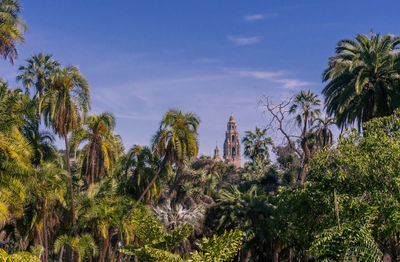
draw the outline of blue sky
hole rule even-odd
[[[198,1],[182,0],[161,1],[95,0],[21,0],[24,9],[22,15],[29,27],[26,44],[20,47],[20,55],[14,66],[6,62],[0,62],[0,74],[13,87],[20,86],[15,81],[18,66],[34,53],[43,52],[51,54],[64,65],[77,65],[90,83],[92,92],[92,112],[111,111],[117,118],[117,131],[122,137],[127,148],[135,144],[148,144],[157,127],[164,112],[173,107],[198,114],[202,121],[199,132],[200,144],[200,153],[211,154],[216,142],[222,147],[226,125],[229,115],[233,113],[238,123],[240,135],[256,126],[264,126],[268,123],[257,103],[262,94],[270,96],[276,101],[296,93],[303,89],[310,89],[318,93],[322,90],[321,75],[339,39],[354,37],[358,33],[368,33],[372,27],[375,32],[399,34],[398,12],[400,8],[400,1],[309,1],[257,0],[245,1],[227,0],[223,1],[207,0]]]

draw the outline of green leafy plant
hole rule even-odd
[[[7,254],[4,250],[0,248],[0,261],[11,262],[27,261],[32,262],[40,262],[40,259],[28,252],[19,252],[12,254]]]

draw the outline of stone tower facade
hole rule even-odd
[[[240,142],[238,133],[237,128],[237,124],[233,116],[234,115],[231,115],[227,124],[227,129],[226,133],[223,153],[223,157],[225,161],[225,162],[233,164],[237,168],[241,167],[241,157]]]

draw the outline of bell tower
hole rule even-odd
[[[241,159],[240,142],[238,133],[237,129],[237,125],[233,115],[231,115],[227,124],[227,128],[224,146],[223,155],[225,162],[230,163],[234,165],[238,168],[241,167]]]

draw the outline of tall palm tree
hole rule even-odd
[[[294,97],[293,103],[289,111],[291,113],[297,113],[296,120],[298,124],[302,129],[302,136],[305,136],[308,130],[308,126],[311,126],[312,122],[315,118],[319,116],[320,112],[319,106],[321,105],[321,101],[316,94],[312,93],[309,89],[308,91],[303,90]]]
[[[331,125],[335,124],[335,122],[334,118],[325,117],[324,119],[320,118],[316,118],[313,122],[314,122],[313,125],[316,121],[317,124],[313,127],[316,137],[318,144],[323,148],[329,145],[332,145],[333,141],[333,134],[331,129],[330,128]]]
[[[69,182],[72,214],[73,228],[76,237],[77,235],[77,231],[73,189],[71,168],[70,163],[70,155],[68,139],[68,134],[79,128],[83,121],[84,115],[88,112],[90,105],[90,89],[86,80],[75,66],[69,66],[68,67],[56,70],[51,76],[50,81],[50,87],[48,91],[45,95],[43,101],[39,107],[39,112],[43,112],[45,124],[52,127],[55,132],[60,138],[64,138],[66,151],[65,154],[67,169],[69,177]]]
[[[134,145],[122,159],[121,162],[122,169],[119,177],[123,179],[121,184],[123,185],[123,192],[132,196],[137,199],[139,197],[155,175],[155,174],[159,167],[161,160],[157,157],[156,157],[151,148],[146,146]],[[154,183],[145,198],[145,201],[150,201],[153,197],[158,197],[161,189],[160,179]],[[160,174],[160,178],[162,178],[164,174]]]
[[[64,191],[64,178],[62,169],[58,167],[52,163],[44,163],[37,167],[34,171],[35,176],[30,181],[33,193],[41,203],[42,207],[42,219],[43,227],[42,225],[43,236],[44,252],[43,261],[47,262],[49,253],[48,240],[48,223],[47,225],[48,217],[48,208],[53,205],[56,200],[63,201]]]
[[[303,164],[300,176],[300,184],[303,184],[305,182],[308,165],[311,159],[311,152],[309,146],[309,128],[312,124],[313,120],[320,115],[320,111],[319,106],[321,105],[321,101],[316,94],[312,93],[309,89],[308,91],[303,90],[294,97],[293,103],[288,112],[292,114],[297,113],[296,118],[298,125],[302,129],[301,133],[300,144],[303,151],[302,160]]]
[[[12,64],[17,57],[18,53],[16,46],[19,43],[24,43],[25,39],[24,35],[26,30],[26,26],[23,20],[19,16],[21,10],[21,6],[17,0],[1,0],[0,3],[0,55],[9,60]]]
[[[54,137],[51,132],[43,131],[39,130],[39,123],[35,121],[28,121],[20,131],[27,140],[31,146],[33,150],[33,154],[31,159],[32,165],[39,165],[41,162],[46,161],[54,160],[57,156],[57,152],[56,148],[54,144]]]
[[[22,83],[25,88],[27,93],[29,94],[30,89],[34,86],[36,90],[34,97],[37,101],[38,100],[43,97],[45,91],[49,88],[49,84],[50,76],[60,65],[58,62],[52,59],[52,55],[41,53],[35,54],[30,58],[26,60],[28,66],[20,66],[18,70],[21,73],[17,76],[17,80],[22,82]]]
[[[269,146],[273,146],[273,142],[271,138],[267,136],[267,129],[261,129],[257,127],[256,126],[255,132],[247,131],[245,137],[241,140],[245,147],[244,150],[245,157],[246,156],[253,160],[257,158],[261,159],[262,160],[267,160],[269,157]]]
[[[114,162],[115,162],[115,152],[117,149],[113,138],[114,134],[113,131],[115,124],[115,117],[110,113],[106,112],[98,115],[94,114],[87,118],[83,127],[75,131],[72,135],[70,141],[71,149],[76,151],[79,145],[87,141],[81,152],[83,166],[82,171],[85,173],[88,185],[98,181],[101,177],[110,172]]]
[[[163,159],[158,170],[148,185],[139,198],[137,202],[129,214],[127,220],[129,220],[133,212],[141,202],[145,196],[157,179],[167,163],[174,165],[179,168],[183,166],[185,161],[196,157],[198,152],[198,147],[197,130],[200,123],[200,120],[198,116],[192,113],[183,113],[175,108],[165,113],[161,122],[159,129],[153,138],[152,142],[154,151],[157,156]]]
[[[399,48],[400,38],[389,34],[382,36],[371,32],[370,38],[363,34],[359,34],[353,39],[345,39],[338,42],[336,49],[335,55],[331,57],[327,68],[323,73],[322,80],[327,83],[322,92],[325,98],[327,113],[336,117],[337,125],[342,128],[355,123],[358,125],[359,131],[362,124],[374,117],[386,116],[392,114],[393,110],[400,105],[400,94],[398,86],[400,77],[399,70],[399,54],[397,51]]]

